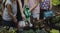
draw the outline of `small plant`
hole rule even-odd
[[[52,33],[59,33],[59,31],[55,29],[53,29],[49,32]]]
[[[0,28],[0,33],[16,33],[17,29],[12,27],[5,26]]]
[[[60,5],[60,0],[52,0],[52,4],[55,6]]]
[[[57,17],[53,17],[51,20],[52,23],[58,23],[60,20],[60,16],[55,16]]]

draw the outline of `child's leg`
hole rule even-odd
[[[19,26],[21,25],[18,21],[17,28],[17,33],[22,33],[23,31],[23,27]]]
[[[30,22],[33,23],[33,17],[31,15],[30,20]]]
[[[34,13],[33,15],[32,13],[33,21],[33,27],[35,30],[38,26],[37,24],[36,26],[38,19],[39,21],[39,13]]]
[[[42,9],[40,9],[40,19],[43,19],[44,17],[44,10]]]

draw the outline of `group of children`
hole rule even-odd
[[[20,24],[18,24],[20,20],[21,22],[24,18],[25,20],[25,15],[23,11],[24,11],[24,7],[26,4],[29,8],[30,13],[31,11],[31,22],[35,20],[35,19],[38,20],[43,20],[44,18],[44,11],[51,10],[52,8],[52,0],[6,0],[5,5],[5,7],[3,11],[2,20],[2,25],[4,26],[8,26],[12,27],[10,26],[14,27]],[[18,27],[20,27],[19,25]]]

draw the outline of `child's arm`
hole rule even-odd
[[[50,0],[50,11],[52,8],[52,0]]]
[[[7,4],[7,7],[8,11],[7,11],[13,20],[13,22],[17,23],[17,19],[16,18],[13,14],[12,12],[11,5],[9,4]]]
[[[22,5],[21,0],[18,0],[20,11],[23,19],[25,19],[25,14],[24,16]]]
[[[28,5],[29,0],[24,0],[24,6],[27,5]]]
[[[33,5],[29,11],[33,11],[37,6],[38,4],[38,0],[36,0],[35,4]]]

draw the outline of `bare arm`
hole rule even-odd
[[[30,11],[32,11],[36,8],[38,4],[38,0],[36,0],[35,4],[31,7]]]
[[[20,13],[21,11],[21,14],[23,14],[23,10],[21,0],[18,0],[20,11],[21,9]]]
[[[17,20],[15,16],[13,15],[11,7],[8,3],[7,6],[7,7],[9,15],[10,15],[14,22],[17,22]]]
[[[50,9],[52,9],[52,0],[50,0]]]
[[[20,12],[23,19],[25,19],[25,14],[24,16],[22,5],[21,0],[18,0]]]
[[[29,0],[24,0],[24,6],[27,5],[28,5]]]

